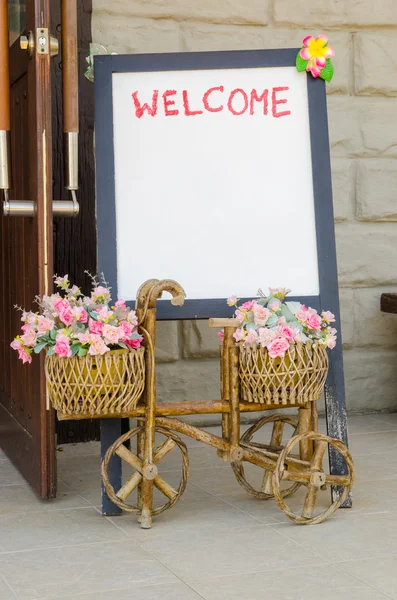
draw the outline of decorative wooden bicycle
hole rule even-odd
[[[345,444],[318,432],[316,402],[326,375],[327,364],[323,367],[321,385],[310,399],[303,394],[283,394],[273,402],[242,401],[240,390],[240,362],[239,349],[232,336],[239,323],[233,319],[210,319],[210,327],[224,327],[224,340],[221,351],[221,400],[162,403],[156,406],[156,389],[154,348],[156,333],[156,302],[165,290],[173,295],[172,304],[183,304],[185,293],[179,284],[170,280],[149,280],[138,290],[137,309],[141,333],[145,336],[146,383],[143,398],[135,409],[125,414],[102,415],[102,417],[131,417],[137,419],[137,426],[119,438],[108,448],[102,464],[102,476],[105,489],[112,502],[124,510],[137,514],[142,528],[151,528],[153,517],[173,506],[181,496],[186,486],[189,466],[187,448],[178,434],[183,434],[214,447],[222,459],[230,462],[238,482],[249,493],[260,499],[274,498],[282,511],[296,524],[318,524],[333,514],[348,498],[354,479],[353,461]],[[176,417],[194,414],[222,414],[222,437],[185,423]],[[182,471],[179,485],[174,487],[159,474],[161,463],[170,452],[180,452],[182,460]],[[240,437],[240,413],[263,411],[298,407],[298,420],[282,413],[262,417]],[[108,468],[114,454],[135,470],[120,489],[115,490],[110,482]],[[341,455],[345,467],[343,476],[326,473],[324,456],[329,447]],[[333,490],[331,505],[315,514],[315,508],[319,490],[323,490],[330,485]],[[284,500],[302,487],[306,489],[301,510],[293,511]],[[254,464],[263,471],[260,486],[250,483],[243,467]],[[273,425],[269,444],[255,441],[255,433],[268,424]],[[165,502],[158,507],[154,506],[154,487],[165,497]],[[136,437],[136,454],[125,446],[125,442]],[[292,437],[286,443],[282,440],[286,426],[291,428]],[[126,503],[133,490],[137,490],[136,504]],[[163,441],[156,442],[160,435]]]

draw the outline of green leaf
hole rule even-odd
[[[50,337],[53,341],[54,340],[56,339],[57,331],[55,328],[53,328],[50,333]]]
[[[299,73],[305,71],[308,63],[308,60],[304,60],[300,55],[300,53],[298,53],[296,57],[296,67]]]
[[[287,322],[292,322],[296,320],[293,314],[289,308],[284,304],[282,304],[280,313],[282,317],[283,316],[284,316]]]
[[[124,343],[120,342],[119,341],[118,346],[123,349],[128,349],[126,345]]]
[[[245,325],[246,330],[251,330],[251,329],[255,330],[258,329],[259,326],[253,322],[250,322]]]
[[[85,356],[87,353],[88,351],[89,350],[83,347],[81,345],[78,351],[78,356],[81,357]]]
[[[278,322],[278,316],[272,313],[266,322],[266,326],[268,327],[272,327],[274,325]]]
[[[34,353],[38,354],[47,344],[47,342],[45,341],[38,344],[34,347]]]
[[[72,352],[72,356],[74,356],[78,353],[81,346],[79,345],[81,344],[73,344],[71,347]]]
[[[331,81],[334,74],[334,68],[332,63],[330,59],[326,59],[326,65],[320,72],[320,77],[324,80],[328,82],[330,82]]]
[[[54,354],[54,347],[51,347],[48,351],[48,356],[50,356]]]
[[[288,302],[284,303],[294,316],[301,308],[301,303],[299,302],[288,301]]]
[[[98,313],[95,311],[91,311],[93,312],[89,312],[89,316],[95,321],[99,320],[98,319]]]

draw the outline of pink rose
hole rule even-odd
[[[291,328],[287,326],[284,326],[280,328],[280,335],[286,339],[289,343],[293,342],[294,338],[294,332]]]
[[[276,336],[276,332],[273,330],[269,329],[265,327],[263,327],[258,329],[258,340],[261,346],[265,347],[269,344],[274,340]]]
[[[229,307],[235,306],[238,300],[237,299],[236,295],[232,295],[227,299],[227,303]]]
[[[110,350],[100,336],[92,335],[91,337],[91,341],[90,346],[88,352],[91,355],[102,355],[106,353],[106,352]]]
[[[119,339],[124,338],[124,331],[120,327],[116,327],[106,324],[103,329],[103,333],[102,334],[104,338],[105,343],[108,344],[116,344],[121,340]]]
[[[134,328],[132,324],[130,322],[126,321],[121,321],[119,327],[124,333],[124,338],[129,338],[132,333]]]
[[[320,314],[322,314],[323,319],[329,323],[334,322],[335,322],[335,316],[332,312],[328,311],[324,311]]]
[[[62,357],[68,358],[72,356],[72,351],[69,344],[69,340],[66,336],[62,335],[59,335],[56,340],[56,342],[54,348],[54,353]]]
[[[98,318],[99,320],[104,321],[106,322],[112,315],[113,317],[113,312],[109,310],[110,309],[106,306],[102,307],[104,308],[98,309],[97,308]]]
[[[38,336],[40,337],[44,335],[53,329],[55,324],[53,320],[45,317],[43,316],[39,316],[38,319]]]
[[[134,328],[138,325],[138,319],[135,311],[131,310],[128,315],[127,318],[128,321],[132,324]]]
[[[82,344],[88,344],[91,340],[92,336],[93,335],[88,332],[84,332],[86,333],[77,334],[77,338],[81,343]]]
[[[256,303],[256,300],[250,300],[252,301],[248,301],[242,304],[241,308],[245,311],[250,311]]]
[[[224,340],[224,332],[221,331],[217,333],[217,334],[223,344]]]
[[[233,336],[236,342],[238,342],[245,338],[245,332],[242,326],[241,328],[236,329],[235,334],[234,332]]]
[[[10,345],[12,349],[17,350],[23,346],[23,344],[20,338],[15,338],[11,343]]]
[[[278,299],[274,300],[268,305],[270,310],[271,310],[274,312],[278,312],[280,308],[281,304],[281,303]]]
[[[128,348],[131,350],[140,348],[142,344],[143,338],[141,335],[140,337],[130,340],[126,340],[126,342],[125,342]]]
[[[287,322],[285,317],[284,316],[280,316],[282,317],[279,317],[277,324],[280,326],[286,325]]]
[[[84,324],[88,322],[88,317],[87,313],[84,309],[83,307],[75,307],[71,309],[71,312],[76,321],[80,322]]]
[[[270,358],[282,357],[284,356],[289,347],[289,342],[284,338],[275,338],[267,347]]]
[[[240,310],[236,310],[235,313],[235,318],[242,323],[245,319],[245,314]]]
[[[253,329],[249,329],[249,330],[246,337],[244,341],[246,345],[247,344],[256,344],[258,341],[258,336],[257,332]]]
[[[93,291],[91,296],[94,302],[106,302],[110,300],[110,293],[108,289],[103,286],[97,286]]]
[[[255,304],[253,308],[254,320],[255,324],[259,325],[264,326],[270,315],[270,311],[267,308],[263,307],[259,304]]]
[[[303,310],[303,306],[302,309],[296,313],[296,316],[299,321],[304,322],[305,322],[309,314],[307,310]]]
[[[30,363],[32,362],[32,358],[30,354],[28,353],[24,347],[20,347],[19,349],[18,347],[18,357],[23,363],[24,365],[26,362]]]
[[[306,320],[306,321],[308,328],[313,330],[320,331],[321,329],[321,317],[317,314],[309,314],[309,315]]]
[[[115,304],[115,308],[121,308],[125,309],[127,308],[124,300],[117,300]]]
[[[21,336],[21,340],[22,340],[24,345],[29,346],[35,346],[37,342],[37,337],[35,329],[31,326],[28,325],[22,328],[23,329],[25,333]]]
[[[336,337],[334,336],[330,336],[327,340],[327,346],[329,349],[333,349],[336,345]]]
[[[101,335],[103,330],[104,326],[101,322],[96,321],[90,318],[88,323],[89,329],[90,332],[97,335]]]
[[[37,316],[36,314],[31,312],[27,313],[28,312],[23,312],[22,314],[21,321],[22,321],[31,326],[36,325],[37,321]]]

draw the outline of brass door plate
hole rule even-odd
[[[36,47],[38,54],[47,55],[50,53],[51,57],[58,55],[59,49],[58,38],[49,35],[48,28],[40,28],[36,30],[36,41],[33,32],[29,32],[26,36],[21,36],[20,41],[20,46],[22,50],[26,50],[30,58],[32,58]]]

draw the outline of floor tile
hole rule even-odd
[[[65,546],[92,542],[125,540],[126,536],[108,520],[100,515],[94,508],[85,508],[60,511],[49,511],[44,513],[30,514],[13,514],[0,516],[0,553],[38,548],[45,548],[59,546]]]
[[[0,463],[0,483],[2,486],[9,485],[20,484],[24,484],[25,480],[22,476],[10,461],[6,460],[2,460]]]
[[[350,451],[355,458],[362,456],[383,453],[386,459],[389,453],[396,453],[397,447],[397,430],[393,431],[388,431],[375,433],[357,434],[350,436],[350,446],[349,444]]]
[[[64,597],[63,600],[202,600],[202,597],[195,592],[185,583],[179,581],[171,584],[163,584],[144,586],[133,585],[126,589],[78,595]],[[52,596],[45,599],[52,600],[57,597]]]
[[[385,600],[385,596],[381,593],[330,565],[325,565],[314,568],[296,568],[276,570],[264,573],[255,573],[247,575],[208,578],[204,576],[198,580],[189,580],[189,584],[206,600],[319,600],[333,600],[337,598],[353,600]]]
[[[268,527],[258,524],[252,527],[232,528],[220,531],[214,522],[213,527],[190,531],[188,536],[184,530],[177,530],[169,533],[167,540],[161,537],[154,539],[147,535],[147,541],[140,541],[144,548],[157,558],[183,580],[193,579],[204,575],[211,576],[266,571],[273,568],[290,567],[300,565],[316,565],[325,561],[309,551],[302,552],[302,547],[284,537]]]
[[[292,523],[288,524],[268,525],[283,535],[323,558],[328,562],[337,562],[374,556],[387,556],[391,554],[397,554],[397,515],[390,513],[381,513],[366,515],[355,515],[351,513],[344,518],[331,519],[318,525],[313,526],[298,526]]]
[[[169,570],[140,547],[130,541],[82,545],[4,554],[0,556],[0,572],[19,600],[34,600],[45,597],[59,598],[64,596],[99,592],[121,588],[128,588],[132,585],[143,585],[165,583],[175,583],[179,580]]]
[[[12,592],[10,588],[0,576],[0,596],[1,600],[15,600],[16,598],[15,594]]]
[[[0,515],[25,512],[43,512],[83,507],[87,507],[87,502],[76,493],[69,490],[61,481],[58,485],[57,498],[50,500],[43,500],[26,484],[3,486],[0,485]],[[1,465],[0,467],[0,479],[1,477]]]
[[[397,600],[397,555],[379,558],[373,558],[361,560],[355,560],[337,564],[338,568],[381,591],[393,600]]]
[[[397,453],[389,452],[391,453],[386,453],[370,454],[358,456],[353,455],[354,465],[356,476],[356,481],[368,482],[369,486],[373,480],[380,480],[397,479]]]
[[[134,514],[126,514],[121,517],[117,517],[111,520],[128,535],[139,541],[149,541],[161,539],[167,544],[168,536],[176,531],[183,531],[188,538],[192,532],[207,528],[218,531],[221,537],[223,531],[235,528],[255,525],[256,520],[246,513],[199,488],[188,484],[187,488],[179,501],[172,507],[154,518],[153,526],[150,531],[141,529]],[[166,500],[161,494],[156,494],[154,505],[158,506]],[[166,477],[167,482],[171,481]]]

